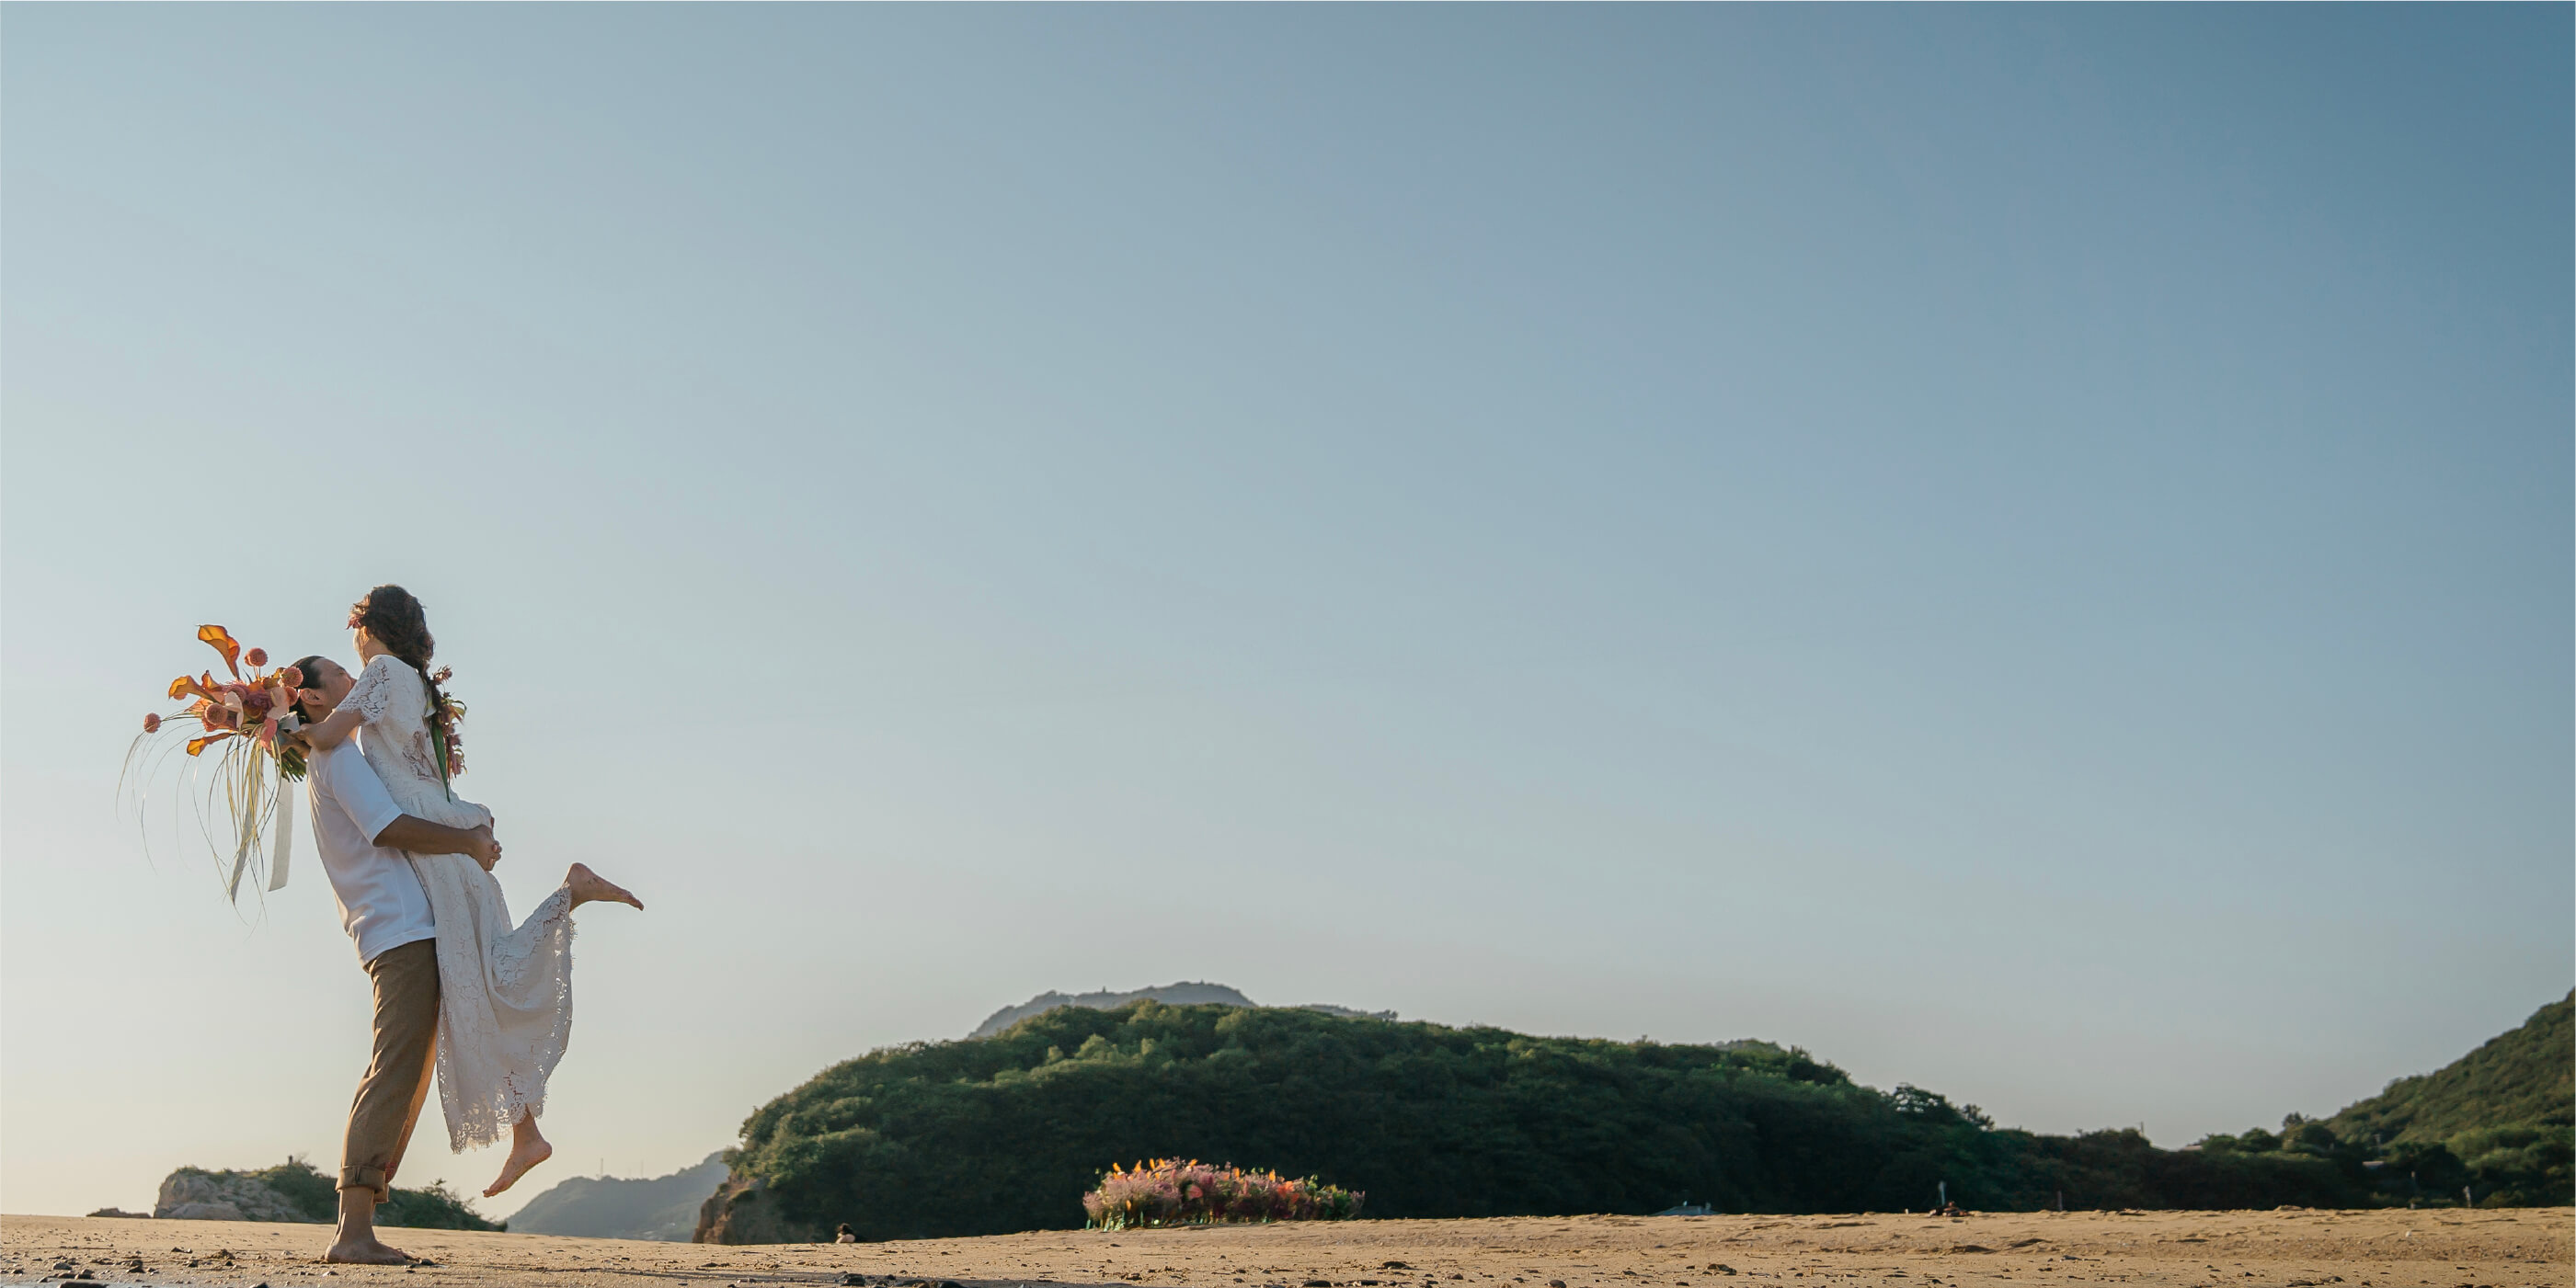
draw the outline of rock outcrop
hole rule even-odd
[[[193,1168],[182,1168],[170,1174],[161,1185],[152,1216],[163,1219],[240,1220],[311,1223],[315,1219],[269,1185],[246,1176],[220,1176]]]
[[[746,1178],[734,1173],[702,1204],[699,1222],[692,1241],[700,1243],[744,1244],[824,1241],[820,1229],[785,1219],[767,1198],[767,1178]]]

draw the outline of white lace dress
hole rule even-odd
[[[451,1148],[459,1152],[505,1139],[522,1112],[542,1114],[546,1082],[566,1051],[571,1017],[571,891],[558,887],[524,923],[513,926],[499,882],[466,855],[407,855],[427,893],[435,918],[442,1005],[435,1063]],[[470,829],[492,821],[487,808],[455,797],[440,779],[428,722],[429,694],[421,674],[397,658],[381,654],[365,666],[342,704],[362,713],[362,753],[404,813],[443,825]]]

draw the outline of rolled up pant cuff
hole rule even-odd
[[[346,1166],[341,1170],[338,1186],[341,1190],[363,1189],[371,1192],[377,1204],[385,1202],[389,1196],[389,1175],[382,1166]]]

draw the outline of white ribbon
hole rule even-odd
[[[245,830],[237,850],[226,889],[228,900],[237,899],[238,886],[246,868],[246,861],[252,838],[251,834]]]
[[[294,782],[281,776],[275,808],[276,833],[271,858],[271,876],[267,889],[272,892],[281,889],[287,884],[293,829],[292,823],[295,800]]]

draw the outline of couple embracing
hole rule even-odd
[[[428,667],[434,646],[421,604],[400,586],[383,585],[354,606],[348,622],[361,666],[356,673],[321,655],[302,658],[296,698],[308,768],[313,834],[338,906],[373,986],[373,1054],[350,1111],[338,1181],[340,1220],[326,1260],[400,1265],[408,1258],[374,1236],[374,1207],[384,1201],[435,1073],[452,1150],[461,1151],[510,1138],[510,1155],[485,1196],[499,1194],[553,1151],[536,1126],[548,1078],[566,1050],[570,1026],[571,911],[587,901],[642,902],[579,863],[524,922],[513,924],[492,869],[501,856],[488,808],[456,797],[448,781],[455,762],[448,704]]]

